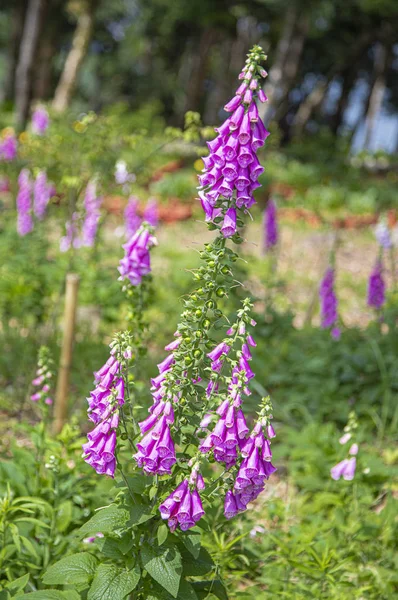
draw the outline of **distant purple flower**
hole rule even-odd
[[[79,217],[78,213],[74,212],[70,221],[65,222],[66,235],[60,238],[60,252],[65,252],[67,251],[72,247],[78,248],[80,244],[78,236],[77,225]]]
[[[96,388],[90,393],[88,414],[90,420],[97,426],[87,434],[88,442],[83,445],[83,459],[94,468],[98,474],[105,474],[113,478],[116,466],[115,450],[117,441],[116,433],[119,423],[119,406],[124,404],[125,389],[119,361],[112,354],[109,359],[95,375]]]
[[[340,335],[340,330],[336,327],[332,327],[336,324],[338,317],[337,310],[338,304],[334,289],[334,281],[335,275],[333,267],[328,267],[321,282],[319,292],[321,307],[321,328],[331,328],[333,337],[337,339]]]
[[[275,202],[271,199],[270,199],[264,212],[264,247],[267,251],[272,248],[277,244],[278,238],[277,211]]]
[[[97,197],[96,190],[96,183],[92,181],[87,184],[84,201],[85,214],[82,229],[82,236],[81,245],[88,247],[92,247],[94,244],[100,218],[101,214],[100,211],[100,207],[102,203],[102,197]]]
[[[356,457],[352,457],[348,459],[345,459],[334,466],[331,470],[331,477],[335,480],[339,480],[342,476],[345,480],[349,481],[353,479],[355,474],[356,466]]]
[[[368,285],[368,293],[367,300],[368,306],[377,310],[380,310],[385,302],[385,283],[383,275],[383,267],[381,259],[378,259],[370,275]]]
[[[32,115],[32,119],[31,124],[32,132],[37,135],[43,135],[47,129],[49,125],[49,116],[47,110],[43,107],[39,107],[35,109]]]
[[[384,221],[380,221],[375,228],[375,236],[377,241],[382,248],[387,249],[392,248],[392,242],[391,238],[390,231],[387,225]]]
[[[13,133],[9,133],[1,140],[0,138],[0,162],[4,161],[5,162],[12,162],[16,158],[17,154],[18,143],[16,137]]]
[[[149,249],[157,243],[155,238],[146,228],[141,227],[127,243],[122,246],[125,250],[125,255],[120,262],[119,271],[121,280],[128,279],[132,285],[140,285],[143,276],[149,274],[151,270]]]
[[[159,222],[159,214],[157,202],[155,198],[149,198],[143,214],[143,220],[149,223],[152,227],[157,227]]]
[[[37,174],[34,186],[34,212],[36,217],[41,221],[44,217],[48,203],[50,199],[51,191],[51,187],[47,181],[47,176],[45,171],[41,171]]]
[[[130,239],[137,231],[141,224],[142,220],[138,214],[138,208],[139,202],[138,198],[134,196],[130,196],[124,212],[125,229],[127,238]]]
[[[31,205],[31,198],[32,186],[28,169],[23,169],[20,173],[18,180],[19,189],[16,200],[17,212],[18,212],[17,221],[17,231],[20,236],[24,236],[32,231],[33,225]]]
[[[136,178],[134,174],[128,172],[127,166],[126,162],[122,160],[117,160],[115,168],[115,180],[117,184],[122,185],[129,183],[134,182]]]

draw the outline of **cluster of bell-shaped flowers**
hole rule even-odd
[[[214,457],[217,462],[224,463],[227,469],[236,464],[241,449],[244,445],[249,431],[244,414],[241,408],[242,400],[242,394],[251,395],[248,386],[249,382],[254,376],[249,363],[251,356],[249,345],[256,345],[254,340],[250,334],[242,346],[238,363],[233,369],[227,397],[215,411],[219,418],[214,428],[201,443],[199,448],[201,452],[205,454],[213,450]],[[221,370],[223,363],[223,358],[228,354],[231,347],[227,342],[223,342],[207,355],[212,360],[211,369],[217,372]],[[201,428],[205,430],[212,421],[212,415],[206,415],[201,423]],[[241,325],[241,334],[245,333],[244,325]],[[213,389],[217,385],[213,379]]]
[[[150,414],[145,420],[139,423],[140,430],[144,437],[137,444],[138,451],[134,456],[139,467],[143,468],[145,473],[162,475],[171,473],[171,467],[175,464],[176,460],[174,443],[171,436],[170,427],[174,422],[174,412],[171,400],[167,395],[165,384],[167,374],[174,363],[173,351],[176,350],[182,339],[179,337],[164,348],[171,353],[158,365],[159,375],[151,380],[152,386],[151,391],[154,401],[149,410]]]
[[[270,445],[270,439],[276,436],[271,423],[265,427],[266,435],[264,435],[264,428],[261,422],[257,422],[252,433],[241,449],[240,453],[242,458],[237,475],[235,479],[233,490],[228,491],[225,498],[224,513],[227,519],[234,517],[238,512],[242,512],[247,509],[248,503],[254,501],[264,489],[265,482],[276,469],[271,462],[272,455]]]
[[[151,273],[150,255],[149,251],[151,247],[157,243],[156,239],[145,226],[141,226],[127,243],[123,245],[125,251],[125,255],[121,260],[118,269],[120,276],[120,280],[128,279],[132,285],[140,285],[143,276]]]
[[[174,532],[178,526],[183,532],[195,526],[205,513],[199,493],[199,491],[205,489],[205,484],[202,476],[198,471],[193,469],[189,481],[185,478],[170,495],[163,501],[159,507],[162,519],[166,520],[171,531]]]
[[[235,234],[237,227],[237,209],[249,209],[255,202],[252,192],[260,186],[258,179],[264,170],[257,157],[257,151],[264,143],[269,134],[262,121],[257,108],[256,99],[264,103],[267,99],[261,87],[261,78],[268,74],[258,63],[266,57],[253,50],[249,55],[244,68],[239,77],[243,81],[236,91],[235,95],[224,107],[226,111],[232,113],[219,128],[215,128],[219,135],[208,144],[210,154],[203,159],[204,165],[203,173],[199,177],[199,196],[205,213],[206,221],[212,221],[218,217],[223,217],[221,231],[225,238]]]
[[[87,399],[89,405],[88,416],[91,421],[96,424],[95,428],[87,434],[88,442],[83,445],[83,459],[94,468],[98,474],[104,474],[114,477],[116,465],[115,453],[117,437],[116,433],[119,423],[119,406],[124,405],[125,389],[124,380],[121,373],[121,363],[112,355],[99,371],[94,374],[96,386]]]

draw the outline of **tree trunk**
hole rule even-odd
[[[349,99],[350,93],[356,81],[357,77],[357,72],[358,66],[354,65],[347,69],[343,73],[343,79],[341,91],[340,95],[334,115],[332,116],[330,128],[334,135],[336,135],[341,125],[343,124],[345,111],[347,107]]]
[[[23,31],[15,79],[16,120],[17,129],[22,129],[26,126],[29,110],[32,88],[32,77],[34,62],[42,25],[41,15],[45,5],[46,0],[29,0]]]
[[[198,47],[195,47],[192,61],[184,107],[184,112],[191,110],[198,110],[200,107],[200,103],[203,92],[203,83],[206,76],[210,54],[210,50],[216,41],[217,37],[217,33],[213,28],[208,28],[203,31]]]
[[[264,87],[268,100],[260,109],[260,113],[266,125],[268,124],[275,114],[280,106],[284,104],[296,77],[305,40],[308,28],[308,17],[304,14],[300,15],[297,3],[290,3],[286,11],[283,29],[277,47],[274,60]]]
[[[364,148],[370,148],[376,118],[381,108],[385,91],[385,79],[388,60],[387,59],[387,50],[385,44],[380,43],[375,47],[375,52],[373,74],[373,81],[371,88],[366,115],[366,131],[364,143]]]
[[[15,0],[11,15],[11,31],[8,46],[8,52],[5,77],[3,87],[0,93],[0,103],[6,101],[10,101],[14,98],[15,82],[15,74],[18,61],[19,49],[23,31],[26,8],[26,0]]]
[[[321,106],[325,97],[330,81],[329,79],[322,78],[317,82],[312,91],[311,91],[300,105],[294,119],[292,126],[292,137],[300,137],[304,132],[306,127],[312,116]]]
[[[93,29],[95,12],[98,0],[90,0],[86,6],[86,10],[79,15],[76,28],[72,42],[72,46],[67,58],[57,87],[55,93],[52,105],[53,109],[58,112],[63,112],[68,108],[75,88],[79,71],[87,52]]]

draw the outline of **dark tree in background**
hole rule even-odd
[[[24,127],[32,100],[51,100],[55,110],[64,111],[70,107],[99,109],[110,103],[125,102],[134,110],[150,102],[170,123],[181,124],[185,110],[193,110],[201,112],[205,123],[214,123],[220,119],[219,107],[229,98],[235,84],[236,74],[248,48],[258,41],[268,52],[268,78],[264,87],[270,101],[263,108],[265,120],[279,123],[283,142],[326,126],[334,137],[342,133],[353,136],[359,127],[366,128],[365,145],[370,147],[378,114],[383,111],[396,114],[398,106],[397,64],[398,60],[398,3],[393,0],[184,0],[5,0],[0,9],[0,16],[3,32],[0,36],[0,54],[1,102],[15,107],[17,126]],[[355,122],[347,122],[348,109],[356,97],[358,86],[365,90],[357,106]]]

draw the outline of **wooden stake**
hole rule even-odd
[[[66,419],[67,413],[67,403],[69,391],[70,368],[71,366],[76,317],[78,288],[79,286],[79,275],[70,273],[66,275],[66,288],[64,318],[64,328],[56,393],[54,412],[53,433],[57,434],[61,431]]]

